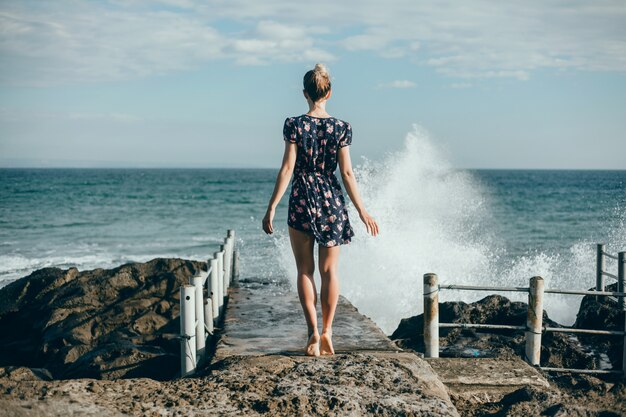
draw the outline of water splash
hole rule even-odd
[[[370,317],[389,335],[402,319],[422,312],[422,275],[428,272],[437,272],[441,283],[504,286],[527,286],[530,277],[540,274],[546,281],[546,287],[587,289],[595,284],[595,255],[593,242],[578,242],[571,247],[567,255],[535,251],[513,258],[507,255],[505,236],[501,236],[499,226],[494,223],[489,193],[471,173],[453,168],[445,154],[419,125],[414,125],[413,130],[406,135],[403,149],[386,155],[377,163],[366,159],[355,170],[360,191],[368,209],[379,223],[381,231],[377,237],[369,237],[353,206],[349,205],[349,213],[356,235],[352,243],[343,247],[339,268],[341,291],[362,313]],[[572,324],[581,298],[548,294],[544,305],[550,317],[565,324]],[[284,235],[275,241],[279,250],[279,264],[295,286],[296,273],[288,237]],[[606,248],[614,253],[626,247],[625,215],[620,213],[621,224],[613,228]],[[488,293],[446,290],[441,293],[440,300],[461,300],[469,302],[483,298]],[[525,293],[500,293],[514,300],[527,301]]]

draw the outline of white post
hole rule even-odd
[[[195,289],[195,312],[196,318],[195,322],[196,324],[195,328],[196,340],[196,366],[200,365],[204,360],[205,354],[205,349],[206,337],[205,333],[204,306],[203,287],[205,276],[203,275],[196,275],[190,279],[191,283]]]
[[[229,269],[229,283],[232,283],[233,279],[236,278],[234,269],[235,265],[235,249],[236,239],[235,230],[229,228],[227,236],[230,241],[230,255],[229,264],[230,262]]]
[[[239,250],[235,250],[233,253],[233,279],[238,281],[239,277]]]
[[[227,263],[228,259],[227,255],[228,251],[228,245],[224,244],[220,246],[220,250],[222,254],[222,274],[224,293],[224,298],[226,298],[228,294],[228,277],[226,271],[227,273]]]
[[[205,324],[205,328],[209,336],[214,334],[214,326],[213,311],[212,302],[211,298],[207,298],[205,301],[204,308]]]
[[[209,260],[210,264],[210,277],[208,281],[209,286],[208,289],[212,303],[213,315],[214,320],[217,320],[219,316],[219,305],[218,301],[221,296],[218,281],[219,283],[219,262],[217,256],[213,257],[215,258]]]
[[[425,354],[425,358],[439,358],[439,319],[438,308],[439,310],[438,294],[439,290],[438,285],[438,278],[436,274],[432,273],[428,273],[423,275],[423,292],[424,308],[423,317],[424,321],[423,330],[424,334]]]
[[[224,238],[224,244],[220,247],[224,252],[224,283],[225,281],[224,287],[228,288],[230,285],[230,238]]]
[[[214,256],[217,258],[218,262],[217,268],[218,274],[218,284],[219,288],[218,295],[219,293],[218,302],[218,308],[220,312],[219,314],[221,315],[224,302],[226,288],[224,285],[224,269],[223,265],[224,255],[224,251],[215,252]]]
[[[533,365],[540,365],[542,327],[543,307],[544,279],[538,275],[530,279],[529,288],[529,294],[527,318],[526,344],[525,349],[526,359]]]
[[[181,377],[190,375],[195,372],[196,364],[196,347],[195,324],[196,320],[195,315],[195,287],[191,285],[184,285],[180,287],[180,320],[181,342]]]

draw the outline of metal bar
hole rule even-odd
[[[499,291],[507,291],[522,292],[526,292],[530,289],[527,287],[501,287],[479,286],[455,285],[440,285],[439,288],[442,289],[446,289],[469,290],[476,290]]]
[[[626,332],[622,331],[603,330],[587,329],[579,329],[566,327],[562,328],[554,327],[545,327],[544,330],[546,332],[552,332],[575,333],[595,334],[602,335],[612,335],[621,336],[626,335]]]
[[[618,252],[618,263],[617,290],[622,293],[625,292],[626,276],[625,268],[626,252]],[[626,301],[623,297],[618,300],[618,306],[622,311],[626,311]]]
[[[605,271],[602,271],[602,275],[610,277],[616,279],[618,279],[618,276]]]
[[[544,367],[539,367],[540,369],[545,371],[564,372],[578,373],[593,374],[623,374],[623,371],[613,370],[600,370],[580,369],[566,368]]]
[[[544,292],[547,293],[559,293],[563,294],[582,295],[610,296],[621,297],[626,297],[626,292],[618,292],[596,291],[573,290],[551,289],[545,289]]]
[[[605,252],[603,250],[603,255],[605,255],[607,257],[611,258],[615,260],[618,260],[618,256],[610,254],[611,253]]]
[[[526,326],[505,325],[489,324],[464,323],[439,323],[439,328],[476,328],[497,329],[520,330],[526,330]]]
[[[423,327],[423,334],[425,349],[425,358],[439,358],[439,305],[438,296],[439,292],[438,279],[437,275],[433,273],[428,273],[423,275],[423,318],[424,322]]]
[[[528,303],[525,339],[526,339],[525,348],[525,352],[526,360],[533,365],[540,365],[541,340],[542,336],[543,303],[544,289],[544,281],[542,277],[538,276],[533,276],[529,282]]]

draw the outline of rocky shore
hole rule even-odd
[[[439,381],[416,381],[416,364],[402,355],[392,356],[365,352],[341,353],[331,358],[311,358],[295,355],[233,356],[215,361],[192,378],[179,379],[178,288],[199,270],[206,270],[206,263],[179,259],[157,259],[144,263],[131,263],[112,269],[87,270],[44,268],[0,290],[0,415],[14,416],[221,415],[354,415],[405,416],[434,415],[551,415],[610,416],[626,415],[626,386],[619,376],[597,378],[589,375],[545,374],[551,388],[525,387],[500,397],[479,397],[444,387]],[[573,336],[565,333],[548,333],[543,337],[542,366],[597,369],[609,365],[621,369],[622,337]],[[441,356],[506,359],[523,357],[524,339],[522,332],[441,329]],[[474,303],[450,302],[440,303],[440,321],[525,325],[526,305],[494,294]],[[583,298],[575,327],[586,328],[624,329],[623,317],[610,299]],[[422,315],[404,319],[391,337],[400,348],[421,356]],[[553,327],[560,326],[544,313],[544,322]],[[426,396],[430,401],[428,409],[419,406]],[[448,393],[457,410],[449,406]]]

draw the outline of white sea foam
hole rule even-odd
[[[386,155],[379,163],[367,160],[355,169],[361,193],[369,211],[379,223],[381,233],[376,237],[369,236],[352,205],[348,211],[356,234],[351,244],[342,247],[340,266],[341,291],[361,312],[370,317],[389,335],[396,328],[400,319],[422,313],[422,275],[428,272],[437,272],[441,283],[502,286],[527,286],[530,277],[538,275],[545,279],[546,287],[587,289],[595,284],[595,248],[592,242],[579,242],[571,247],[568,254],[533,252],[530,248],[526,255],[515,258],[508,257],[501,238],[490,222],[491,205],[483,186],[468,172],[454,169],[442,152],[423,129],[416,125],[406,136],[403,150]],[[550,317],[564,324],[571,324],[574,320],[581,297],[546,294],[545,307]],[[280,265],[291,280],[294,289],[296,271],[287,235],[277,237]],[[488,293],[444,290],[440,295],[440,301],[453,300],[474,301],[484,297]],[[620,212],[622,222],[612,233],[607,249],[613,253],[626,247],[624,217]],[[500,293],[514,300],[526,301],[527,295],[523,293]],[[607,265],[609,272],[615,266]]]

